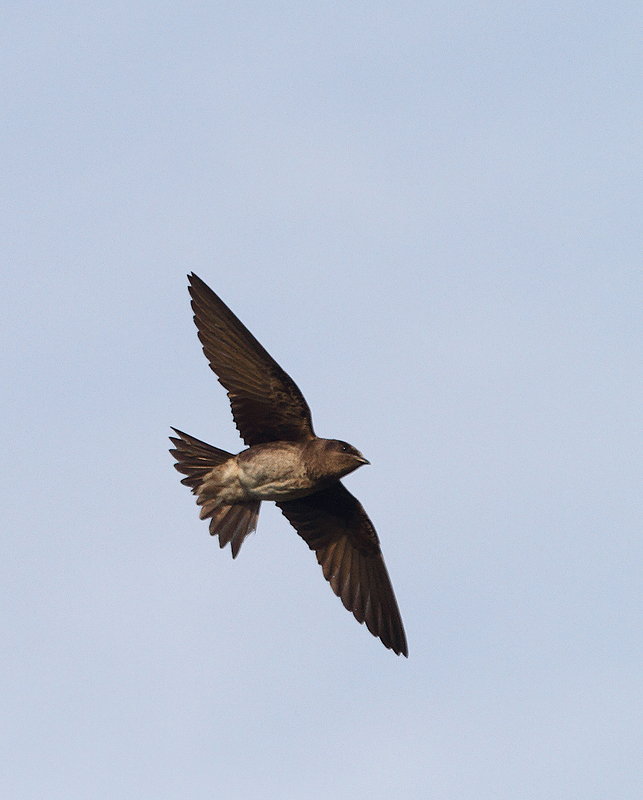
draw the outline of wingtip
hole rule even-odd
[[[399,631],[394,640],[392,640],[387,636],[381,634],[375,634],[386,647],[394,652],[398,656],[403,656],[408,659],[408,648],[405,634],[403,630]]]

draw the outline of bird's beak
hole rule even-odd
[[[361,465],[369,465],[372,463],[371,462],[367,460],[367,459],[360,455],[359,460]]]

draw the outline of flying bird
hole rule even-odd
[[[247,449],[235,455],[219,449],[173,428],[178,438],[171,437],[176,470],[187,476],[180,481],[193,489],[202,519],[209,519],[210,535],[218,535],[221,549],[229,542],[235,559],[246,536],[256,529],[261,501],[274,501],[311,550],[315,551],[324,576],[347,609],[391,650],[409,657],[403,624],[375,529],[359,501],[345,488],[340,479],[368,462],[358,450],[346,442],[315,436],[310,409],[299,388],[217,295],[194,273],[188,276],[194,319],[206,359],[228,394],[234,420]]]

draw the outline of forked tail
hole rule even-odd
[[[180,481],[190,487],[197,498],[197,503],[202,506],[201,519],[210,518],[210,535],[219,535],[220,547],[231,544],[233,559],[237,556],[245,537],[256,529],[260,505],[260,501],[253,501],[245,504],[225,505],[217,502],[216,498],[202,496],[201,487],[206,476],[215,468],[234,456],[230,453],[214,447],[185,433],[173,428],[179,438],[169,437],[175,446],[170,452],[176,460],[175,469],[187,476]]]

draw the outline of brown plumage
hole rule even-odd
[[[235,423],[248,448],[235,456],[177,430],[173,442],[176,469],[187,476],[181,482],[191,487],[201,508],[201,518],[210,518],[210,534],[218,535],[221,548],[229,542],[235,558],[245,537],[255,529],[261,500],[273,500],[306,543],[315,552],[326,579],[349,611],[389,648],[398,654],[409,655],[402,621],[374,527],[359,502],[340,482],[340,478],[368,462],[355,448],[344,442],[319,438],[314,434],[310,409],[297,386],[237,318],[207,285],[192,273],[189,287],[198,335],[211,367],[228,393]]]

